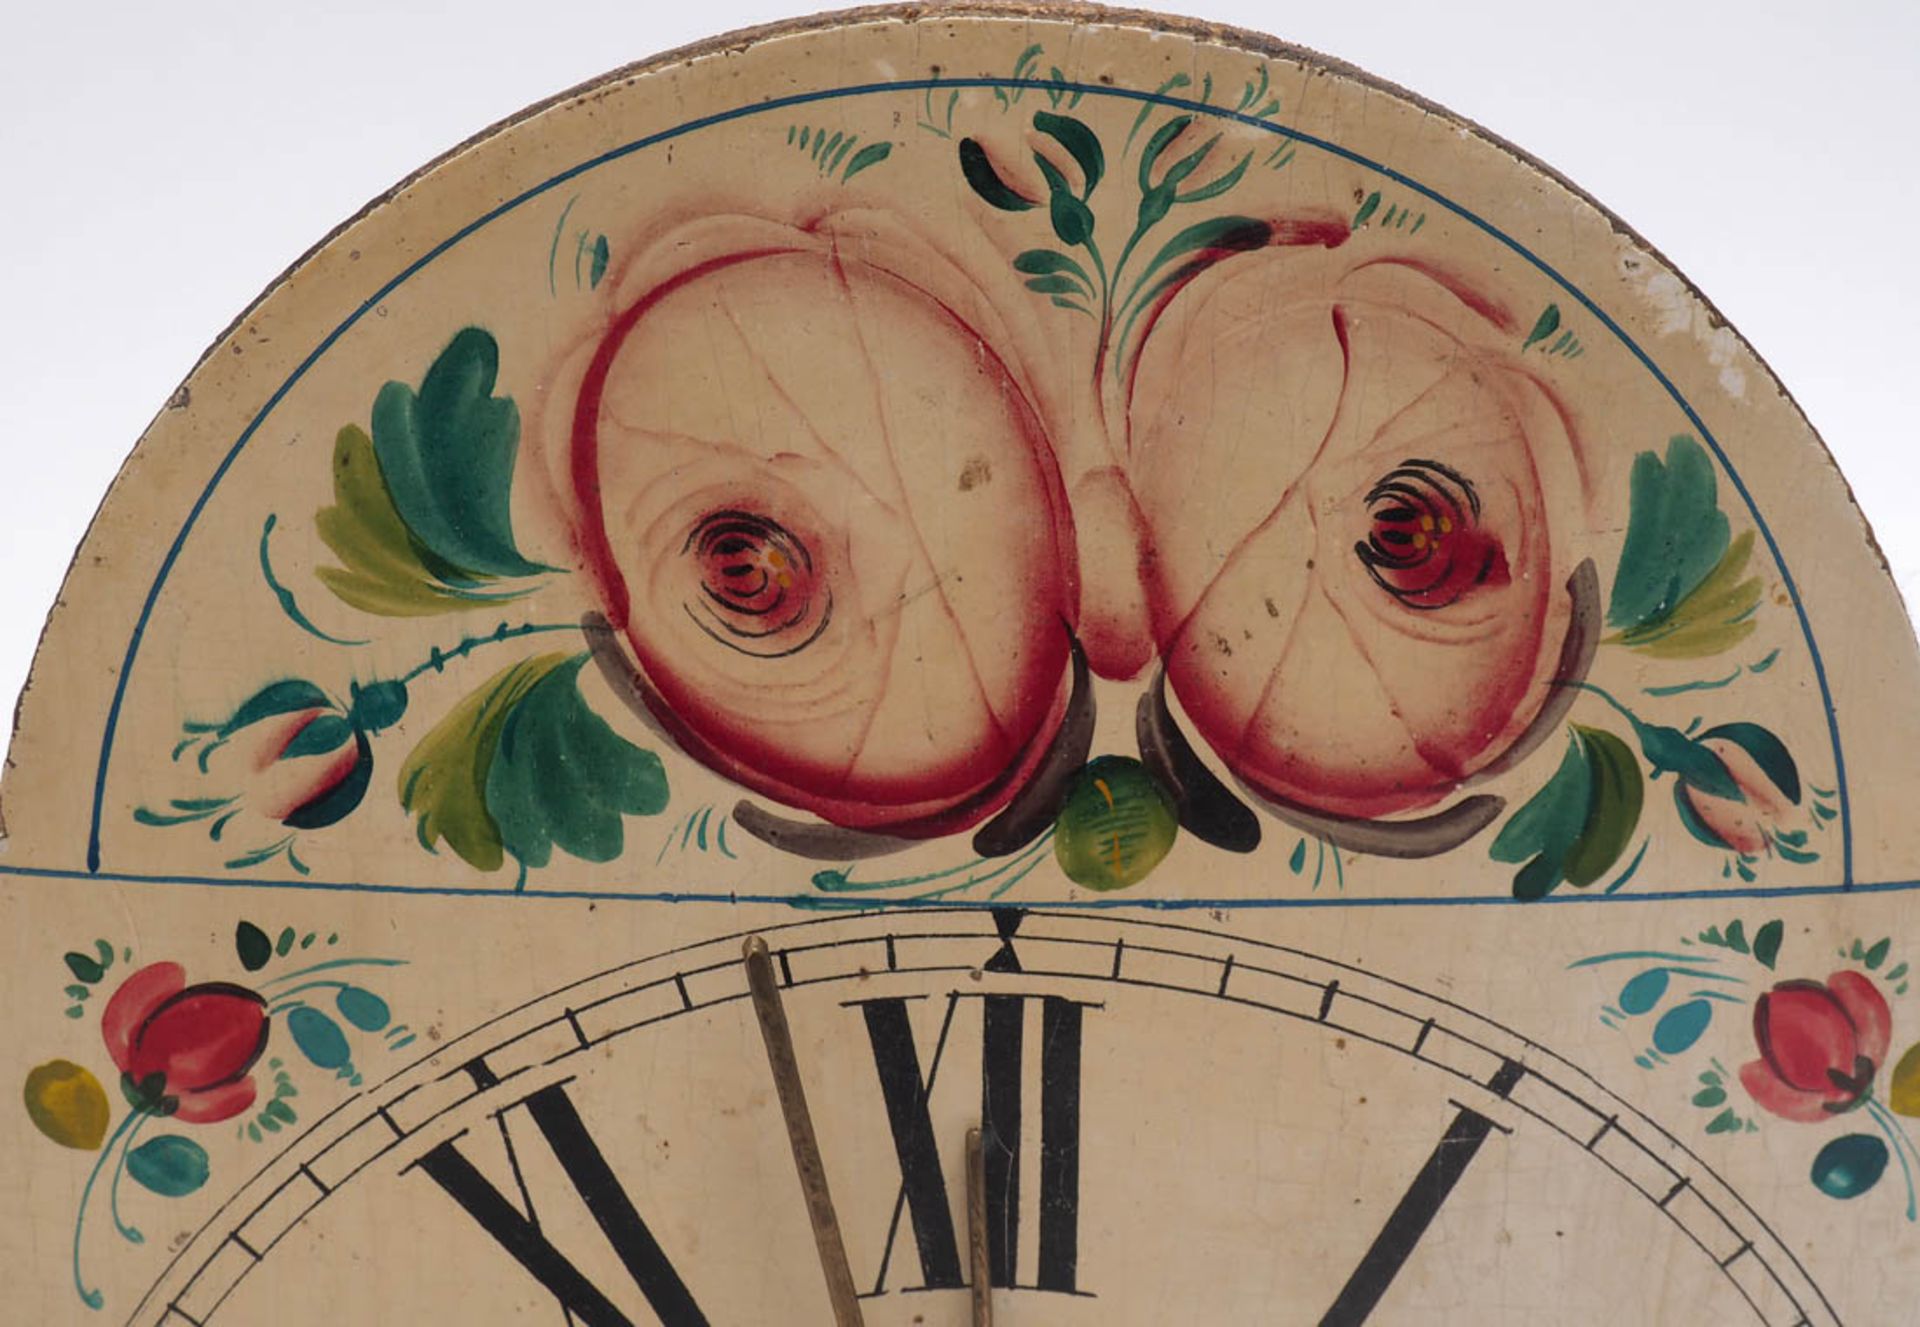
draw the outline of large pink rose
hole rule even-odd
[[[846,826],[948,831],[988,815],[1040,754],[1062,710],[1077,590],[1072,532],[1048,440],[1018,371],[1001,352],[987,302],[950,267],[887,236],[720,217],[672,232],[640,257],[614,287],[606,322],[560,374],[577,545],[608,619],[629,646],[661,719],[691,754],[757,792]]]
[[[1411,260],[1355,260],[1347,248],[1272,250],[1223,262],[1174,299],[1146,337],[1131,392],[1128,466],[1149,532],[1148,597],[1170,684],[1195,728],[1242,780],[1275,801],[1341,817],[1380,817],[1433,805],[1509,760],[1540,731],[1542,711],[1568,694],[1555,686],[1576,614],[1569,590],[1584,529],[1584,483],[1571,418],[1549,387],[1518,361],[1519,328],[1509,310],[1469,282]]]

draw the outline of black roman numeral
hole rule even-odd
[[[536,1091],[523,1103],[563,1170],[664,1327],[708,1327],[706,1319],[591,1136],[562,1084]],[[416,1164],[585,1327],[635,1327],[631,1320],[547,1239],[530,1207],[525,1215],[448,1140],[423,1156]],[[482,1086],[491,1086],[492,1075],[479,1063],[469,1068]]]
[[[1463,1105],[1322,1320],[1321,1327],[1360,1327],[1365,1323],[1496,1126],[1492,1120]],[[1506,1060],[1486,1086],[1504,1099],[1525,1073],[1520,1064]]]
[[[981,1110],[990,1266],[993,1285],[1077,1293],[1081,1063],[1084,1004],[1053,996],[990,995],[978,998],[982,1013]],[[950,996],[932,1058],[923,1075],[905,996],[855,1002],[865,1019],[902,1181],[873,1294],[883,1294],[903,1208],[910,1217],[925,1289],[959,1289],[966,1284],[929,1103],[962,995]],[[1041,1068],[1038,1266],[1031,1283],[1019,1280],[1020,1162],[1026,1121],[1021,1068],[1030,1005],[1040,1008]]]

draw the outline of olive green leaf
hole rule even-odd
[[[424,616],[498,603],[517,597],[526,590],[484,593],[450,582],[429,565],[430,557],[416,543],[396,509],[381,472],[372,441],[358,426],[348,425],[337,433],[333,463],[334,505],[320,510],[315,521],[319,535],[343,566],[317,568],[317,576],[340,600],[362,611],[384,616]]]
[[[1603,730],[1572,724],[1569,748],[1553,778],[1505,824],[1489,850],[1493,860],[1522,866],[1513,881],[1513,897],[1525,900],[1543,898],[1562,883],[1585,889],[1604,875],[1621,856],[1635,832],[1643,806],[1644,783],[1637,759],[1625,741]]]
[[[523,660],[500,671],[462,701],[414,747],[399,772],[399,795],[403,808],[415,816],[419,841],[431,851],[443,838],[459,857],[479,870],[497,870],[505,860],[501,829],[487,808],[485,791],[503,731],[516,705],[545,677],[570,660],[566,653],[554,653]]]

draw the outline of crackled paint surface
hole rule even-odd
[[[355,222],[268,293],[153,427],[85,545],[44,643],[11,752],[0,895],[21,943],[4,1052],[19,1074],[0,1251],[43,1321],[489,1321],[558,1308],[582,1321],[785,1321],[819,1275],[787,1197],[765,1066],[729,995],[743,931],[792,934],[780,953],[869,1321],[965,1320],[950,1143],[983,1118],[994,1133],[992,1277],[1012,1321],[1302,1321],[1900,1321],[1913,1296],[1920,1054],[1907,974],[1920,829],[1911,814],[1914,641],[1837,475],[1767,371],[1676,274],[1523,158],[1353,72],[1251,37],[958,11],[830,22],[624,75],[476,142]],[[372,1213],[432,1234],[426,1252],[365,1244]],[[1111,1147],[1150,1138],[1182,1175]]]

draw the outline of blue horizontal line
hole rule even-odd
[[[633,891],[581,888],[515,890],[510,884],[494,888],[188,875],[153,875],[108,871],[0,865],[0,876],[144,886],[295,890],[413,896],[688,904],[773,904],[851,913],[923,907],[992,909],[1009,903],[970,902],[948,898],[881,898],[864,895],[856,905],[837,908],[835,895],[821,892],[753,893],[734,891]],[[1547,905],[1656,903],[1686,900],[1753,900],[1920,891],[1920,879],[1864,883],[1779,886],[1707,887],[1616,893],[1556,893],[1537,900],[1518,900],[1503,894],[1353,897],[1332,896],[1229,898],[1021,898],[1017,906],[1089,911],[1120,910],[1156,911],[1495,906],[1534,908]]]

